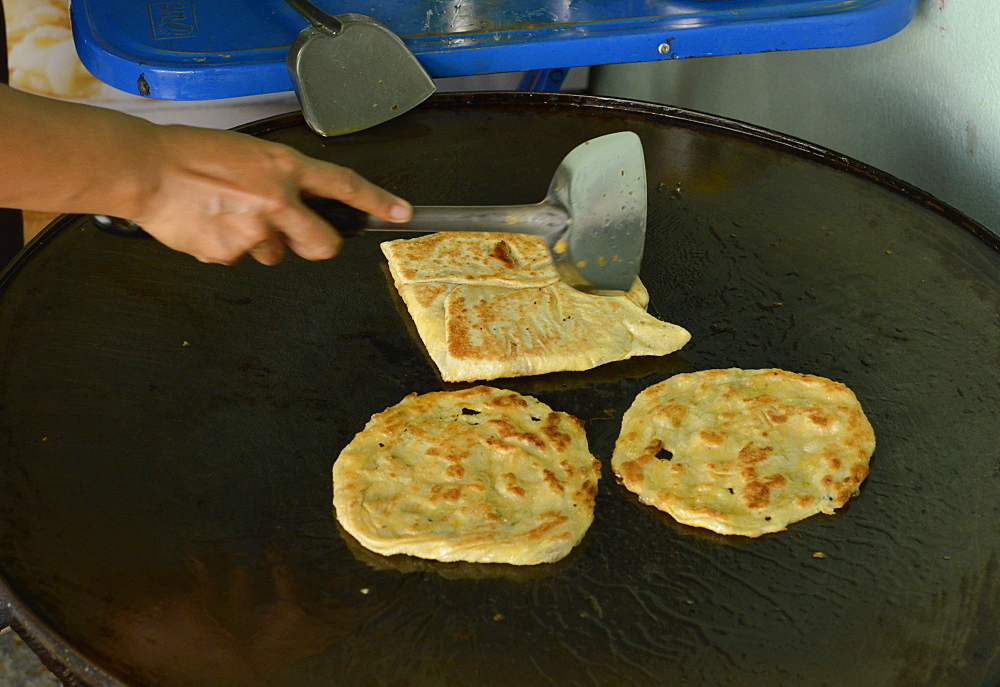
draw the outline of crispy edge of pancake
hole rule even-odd
[[[774,369],[748,370],[733,368],[676,375],[641,392],[625,414],[611,464],[620,481],[642,501],[672,515],[679,522],[727,534],[753,537],[786,529],[788,525],[819,513],[832,514],[856,494],[869,471],[869,462],[875,448],[875,434],[854,393],[843,384],[821,377]]]
[[[341,453],[333,467],[334,505],[339,523],[364,547],[381,555],[405,554],[442,561],[494,562],[527,565],[556,562],[579,543],[592,522],[597,485],[600,475],[599,462],[590,454],[581,422],[570,415],[556,411],[534,398],[484,385],[459,391],[410,394],[399,403],[375,415]]]

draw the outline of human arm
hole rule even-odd
[[[133,220],[164,244],[207,262],[231,263],[247,253],[266,265],[280,261],[286,246],[307,259],[325,259],[337,254],[341,240],[337,232],[302,203],[303,194],[334,198],[382,219],[405,222],[412,212],[409,204],[343,167],[309,158],[288,147],[234,132],[175,125],[163,126],[113,110],[43,98],[0,85],[0,206],[47,212],[105,214]]]

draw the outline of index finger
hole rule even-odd
[[[387,221],[402,222],[409,220],[412,215],[412,207],[408,202],[370,182],[352,169],[306,157],[303,170],[299,178],[299,183],[302,190],[313,195],[336,199],[371,215]]]

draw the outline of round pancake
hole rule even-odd
[[[856,397],[845,385],[820,377],[775,369],[745,370],[733,368],[676,375],[641,392],[625,414],[611,463],[621,482],[644,502],[668,513],[681,523],[707,528],[719,533],[753,537],[786,529],[787,525],[821,512],[831,514],[855,495],[869,471],[869,460],[875,448],[875,435]]]
[[[580,541],[592,521],[600,465],[590,453],[582,423],[571,415],[555,411],[534,398],[491,387],[479,386],[467,390],[409,395],[398,404],[376,415],[342,452],[333,467],[334,504],[338,521],[361,545],[381,555],[406,554],[436,560],[530,565],[560,560]]]

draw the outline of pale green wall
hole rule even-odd
[[[905,30],[879,43],[861,47],[677,60],[653,63],[595,68],[592,83],[595,93],[670,104],[754,123],[822,145],[882,169],[929,192],[1000,233],[1000,3],[995,0],[922,0],[917,16]]]

